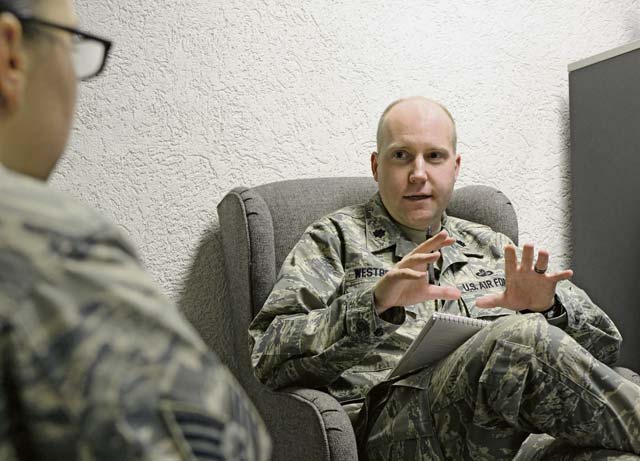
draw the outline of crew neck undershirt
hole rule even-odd
[[[426,230],[417,230],[403,225],[399,223],[396,223],[400,228],[405,236],[410,240],[418,245],[422,243],[426,240]],[[443,228],[439,225],[439,229],[432,231],[433,236]]]

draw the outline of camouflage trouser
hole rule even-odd
[[[388,460],[513,460],[529,433],[544,433],[552,435],[567,446],[611,449],[640,454],[640,387],[626,380],[595,358],[562,330],[547,323],[541,315],[532,314],[506,317],[498,320],[478,333],[440,363],[393,384],[387,400],[369,433],[367,442],[369,461]],[[368,401],[369,414],[375,413],[375,403]]]
[[[520,449],[513,461],[636,461],[640,460],[640,456],[615,450],[577,447],[565,441],[554,438],[546,434],[531,434]]]

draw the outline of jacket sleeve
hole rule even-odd
[[[369,284],[344,292],[343,287],[344,269],[340,231],[328,218],[311,226],[285,260],[275,285],[265,304],[252,323],[249,331],[252,350],[252,359],[256,375],[261,381],[274,388],[296,385],[318,388],[331,384],[345,371],[358,363],[400,326],[404,320],[404,307],[391,308],[380,317],[374,310],[373,285]]]
[[[579,288],[570,281],[561,281],[556,288],[556,293],[566,312],[556,319],[550,319],[551,323],[561,328],[600,361],[606,364],[610,365],[616,362],[619,355],[622,338],[616,326],[606,313],[591,300],[585,291]],[[507,244],[515,245],[506,236],[499,234],[502,240],[499,244],[502,249]],[[518,259],[521,253],[518,249]]]
[[[565,308],[567,317],[567,323],[564,330],[595,357],[602,362],[608,365],[612,365],[618,360],[622,338],[620,333],[615,325],[608,315],[593,302],[585,292],[569,281],[559,282],[555,292]]]

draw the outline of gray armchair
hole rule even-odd
[[[287,255],[308,225],[328,213],[349,205],[366,202],[378,188],[372,178],[342,177],[282,181],[251,188],[239,187],[227,194],[218,207],[221,234],[231,301],[225,308],[225,312],[217,313],[218,323],[214,327],[217,343],[223,345],[218,352],[242,384],[260,411],[270,431],[274,443],[273,461],[317,460],[322,461],[353,461],[358,459],[354,432],[347,416],[338,402],[329,395],[318,390],[295,388],[275,392],[258,382],[253,373],[248,346],[248,325],[265,301],[274,283],[278,271]],[[516,212],[506,196],[495,189],[485,186],[468,186],[456,190],[447,212],[451,215],[488,225],[518,243],[518,228]],[[516,458],[520,461],[545,460],[549,450],[564,450],[561,442],[544,435],[531,435]],[[616,369],[624,376],[640,384],[639,376],[627,369]],[[604,459],[613,453],[601,450],[590,454],[591,459]]]
[[[231,300],[227,313],[231,318],[231,332],[220,329],[219,334],[226,336],[234,357],[227,361],[266,421],[274,442],[274,461],[287,460],[357,461],[355,436],[349,420],[339,403],[329,395],[317,390],[296,388],[273,392],[254,378],[248,347],[248,325],[265,301],[275,281],[276,276],[285,258],[309,224],[321,217],[342,207],[367,201],[378,188],[372,178],[356,177],[293,180],[277,182],[252,188],[236,188],[226,195],[218,207],[219,220]],[[505,234],[517,243],[518,235],[517,217],[511,203],[501,192],[486,186],[468,186],[455,191],[448,213],[454,216],[489,225],[494,229]]]

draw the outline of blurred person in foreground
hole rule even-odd
[[[112,224],[95,212],[46,186],[45,182],[63,152],[72,123],[76,94],[76,81],[95,77],[104,68],[111,42],[79,30],[72,0],[0,0],[0,383],[0,459],[167,460],[215,459],[220,460],[268,460],[271,446],[259,416],[235,380],[143,270],[132,247]]]

